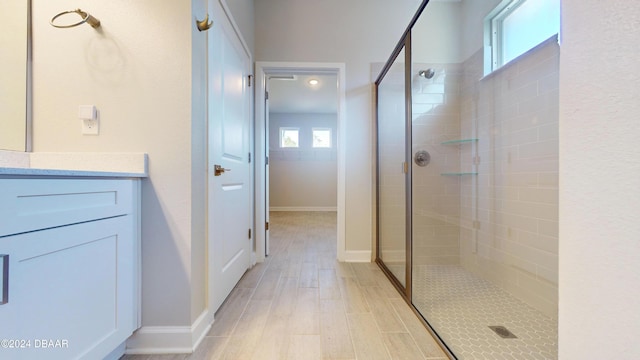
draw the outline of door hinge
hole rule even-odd
[[[403,168],[403,172],[406,174],[408,174],[409,170],[408,168],[408,164],[407,162],[403,162],[402,164]]]
[[[253,75],[248,75],[248,87],[251,87],[252,85],[252,83]]]
[[[248,163],[251,163],[251,158],[252,160],[251,153],[252,152],[249,152],[248,155]]]
[[[269,230],[269,222],[266,222],[265,225],[265,230]]]
[[[248,229],[248,238],[251,239],[252,237],[252,230],[250,229]]]
[[[269,98],[269,92],[267,91],[265,91],[265,100],[268,100]]]
[[[265,159],[265,165],[269,165],[269,158],[268,155]]]

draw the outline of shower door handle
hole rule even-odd
[[[0,255],[0,273],[1,271],[0,278],[1,282],[0,287],[0,305],[8,304],[9,299],[9,255]]]

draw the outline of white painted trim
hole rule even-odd
[[[345,259],[340,261],[349,262],[359,263],[366,262],[372,262],[372,252],[369,250],[347,250],[349,251],[345,251],[344,258]]]
[[[206,308],[194,322],[191,327],[192,339],[192,352],[196,349],[204,339],[211,328],[214,321],[214,314],[207,309]]]
[[[335,212],[337,211],[337,207],[270,207],[270,211],[277,212],[287,211],[296,212]]]
[[[118,347],[108,354],[103,360],[118,360],[125,354],[126,346],[126,341],[122,343],[118,346]]]
[[[338,151],[337,188],[337,257],[339,261],[346,261],[346,227],[345,223],[346,213],[346,140],[346,76],[345,71],[346,67],[344,63],[269,62],[256,62],[255,111],[255,190],[255,201],[256,229],[260,229],[266,218],[266,189],[264,188],[265,180],[266,143],[265,112],[265,99],[266,79],[267,75],[311,72],[315,73],[336,74],[338,81],[338,128],[337,147]],[[266,236],[263,231],[256,231],[256,252],[258,261],[264,261],[265,240]]]
[[[126,354],[167,354],[192,353],[190,327],[182,326],[144,326],[134,333],[127,342],[127,347]]]
[[[192,353],[203,340],[210,329],[213,322],[212,316],[207,309],[201,313],[191,326],[145,326],[136,331],[127,341],[127,345],[126,354],[185,354]]]
[[[267,154],[266,150],[267,146],[266,141],[267,132],[265,120],[266,106],[265,100],[266,84],[267,86],[265,70],[258,61],[255,66],[254,121],[254,151],[255,155],[254,168],[254,198],[255,230],[255,245],[256,261],[261,262],[265,261],[266,238],[267,240],[265,225],[267,221],[266,186],[266,160]]]
[[[251,62],[253,62],[253,55],[246,42],[241,32],[239,27],[235,21],[230,10],[226,0],[218,0],[219,4],[223,10],[225,15],[227,18],[234,32],[240,41],[244,50],[248,56]]]

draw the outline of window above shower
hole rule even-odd
[[[485,17],[484,26],[485,59],[484,64],[484,74],[487,75],[532,49],[549,38],[560,32],[560,0],[504,0]]]

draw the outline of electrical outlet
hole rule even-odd
[[[82,134],[87,135],[98,135],[99,133],[99,123],[97,119],[96,120],[88,119],[83,119],[81,120],[82,124]]]
[[[99,117],[97,109],[94,105],[80,105],[78,109],[78,116],[81,120],[82,134],[87,135],[99,135]]]

